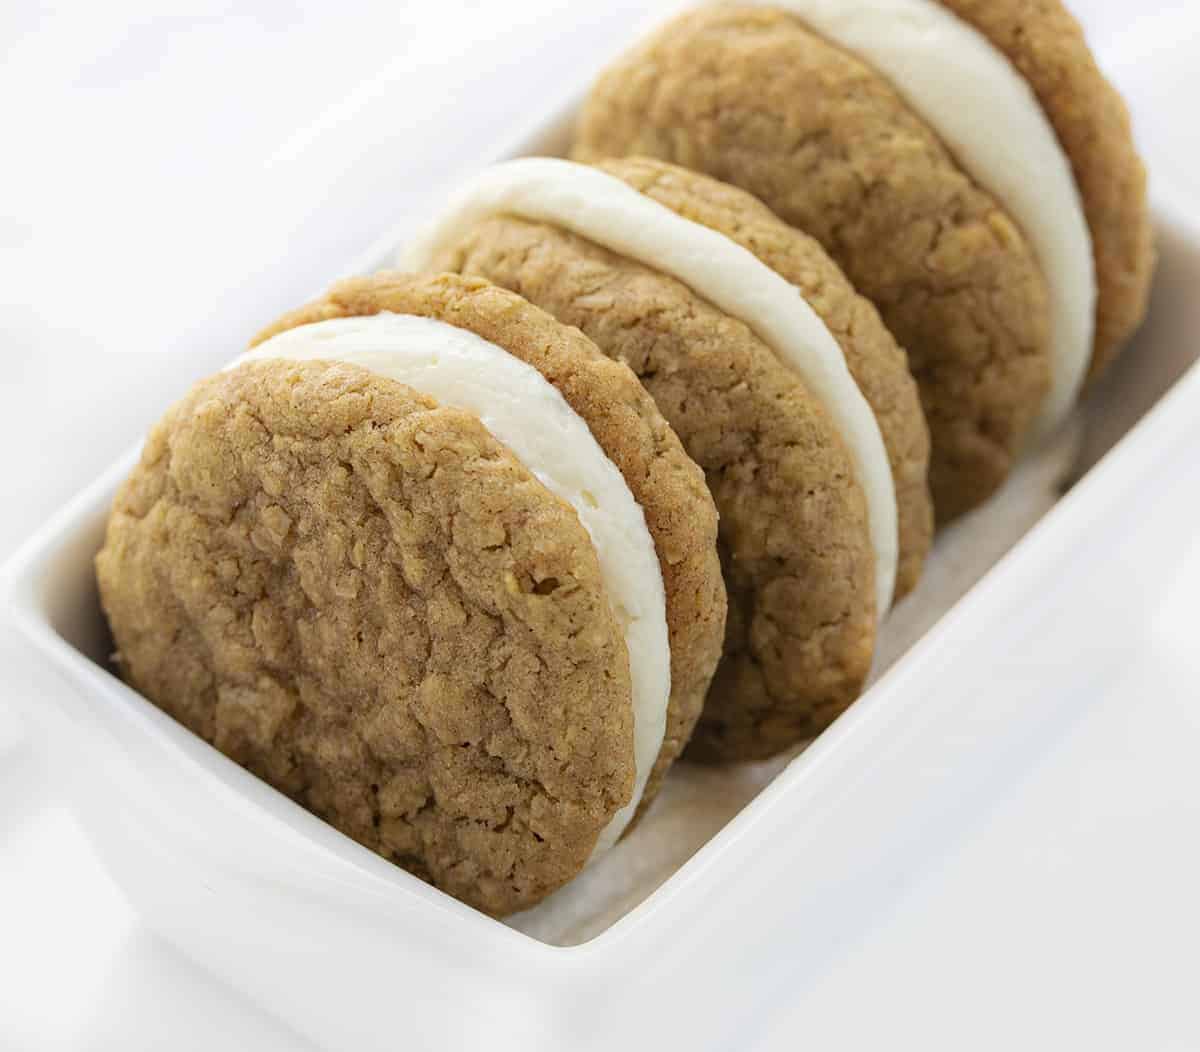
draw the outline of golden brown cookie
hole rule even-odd
[[[96,571],[124,676],[145,695],[239,762],[373,850],[481,909],[498,914],[530,906],[577,874],[639,788],[637,677],[626,611],[586,523],[472,413],[443,405],[371,368],[335,361],[285,361],[279,340],[261,348],[267,356],[203,381],[155,427],[138,466],[117,497]],[[637,481],[649,557],[661,565],[663,635],[682,674],[658,715],[669,727],[652,773],[655,784],[685,741],[719,652],[724,604],[715,548],[716,516],[702,479],[633,377],[536,309],[480,281],[395,276],[346,284],[276,327],[307,339],[326,339],[331,321],[411,305],[411,314],[492,333],[496,347],[523,349],[559,374],[559,390],[594,380],[595,419],[620,428],[620,471]]]
[[[518,293],[584,333],[605,353],[637,374],[706,476],[721,515],[721,550],[730,605],[725,651],[688,754],[694,758],[722,761],[767,757],[821,730],[857,696],[870,667],[876,623],[874,559],[866,502],[841,436],[822,403],[809,392],[797,372],[745,322],[722,311],[674,276],[550,223],[520,218],[501,212],[466,225],[462,236],[437,245],[428,265],[487,278]],[[707,179],[651,162],[613,165],[611,172],[650,199],[712,230],[735,226],[748,241],[762,240],[761,251],[789,256],[794,268],[855,345],[863,370],[875,378],[897,450],[904,449],[906,499],[915,529],[906,536],[910,575],[929,544],[928,499],[922,494],[924,428],[901,353],[815,243],[769,223],[764,209],[742,195],[726,196]],[[515,165],[486,174],[525,180],[529,196],[544,173],[579,193],[586,170],[557,161]],[[850,316],[863,323],[862,340],[850,336]]]
[[[618,626],[601,587],[596,558],[578,521],[472,418],[351,366],[267,361],[204,380],[155,427],[136,470],[117,497],[97,569],[103,601],[128,681],[202,737],[348,834],[482,909],[500,913],[539,898],[581,868],[602,825],[632,793],[629,663]]]
[[[1102,372],[1144,318],[1155,260],[1144,167],[1134,143],[1128,110],[1119,94],[1098,67],[1079,24],[1059,0],[938,0],[944,6],[980,31],[1011,60],[1032,87],[1071,163],[1091,233],[1098,292],[1094,349],[1089,376],[1094,379]]]
[[[945,521],[983,501],[1004,480],[1050,386],[1050,360],[1047,292],[1042,274],[1022,234],[1000,206],[961,170],[927,124],[910,109],[892,86],[862,62],[817,36],[792,14],[769,9],[712,7],[684,14],[653,35],[601,75],[579,118],[576,156],[586,160],[644,154],[694,168],[753,193],[784,220],[820,240],[857,289],[875,303],[889,329],[906,350],[921,393],[933,443],[930,483],[939,520]]]

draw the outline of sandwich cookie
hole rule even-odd
[[[910,356],[934,439],[931,481],[939,520],[946,521],[981,502],[1002,482],[1024,442],[1057,426],[1074,403],[1086,375],[1106,363],[1143,316],[1153,257],[1141,165],[1134,150],[1124,106],[1096,68],[1078,27],[1058,3],[989,0],[788,0],[769,8],[750,4],[701,8],[673,21],[602,75],[580,115],[576,153],[582,160],[642,153],[684,164],[748,189],[785,219],[817,237],[879,311]]]
[[[928,545],[932,522],[925,485],[927,440],[918,400],[903,357],[870,306],[857,295],[815,242],[782,224],[750,196],[659,162],[618,162],[602,170],[555,159],[527,158],[494,166],[464,187],[433,227],[401,253],[402,266],[476,274],[513,290],[587,334],[605,354],[632,367],[706,475],[721,515],[721,547],[731,605],[724,655],[689,755],[714,761],[767,757],[821,730],[857,696],[870,667],[877,619],[891,604],[899,577],[901,591],[912,587]]]
[[[368,847],[479,909],[499,915],[532,906],[619,838],[685,744],[720,653],[725,604],[716,551],[716,513],[700,473],[631,373],[603,356],[584,338],[512,294],[476,279],[391,275],[349,281],[273,326],[229,369],[200,383],[151,431],[139,464],[117,495],[96,570],[122,673],[138,691],[234,759]]]

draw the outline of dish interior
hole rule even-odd
[[[898,607],[881,631],[875,679],[901,658],[1128,433],[1195,361],[1200,350],[1193,335],[1200,330],[1200,305],[1192,292],[1200,267],[1200,249],[1181,227],[1160,213],[1160,263],[1148,322],[1102,382],[1090,390],[1064,430],[1029,456],[1000,495],[938,537],[923,585]],[[804,764],[802,749],[766,763],[727,768],[704,768],[679,763],[648,817],[608,855],[540,906],[505,923],[550,946],[576,946],[595,938],[651,898],[700,848],[715,837],[790,763]],[[25,558],[23,583],[30,614],[72,649],[66,661],[85,660],[71,677],[77,686],[95,682],[96,673],[114,679],[109,660],[111,643],[100,612],[91,561],[102,542],[105,516],[114,490],[132,462],[132,455],[113,469],[44,532],[41,548]],[[566,110],[544,133],[523,141],[504,155],[564,153],[570,114]],[[260,804],[274,794],[250,788],[215,751],[201,745],[193,755],[211,766],[212,774],[250,794]],[[144,734],[171,733],[149,704],[125,690],[119,699]],[[385,871],[369,853],[336,833],[326,842],[352,864],[366,867],[376,877]],[[365,272],[386,267],[406,232],[401,230],[386,239],[352,270]],[[280,797],[292,827],[313,831],[315,821]],[[415,879],[395,869],[393,876],[399,886],[417,885]],[[111,690],[99,702],[85,696],[84,704],[116,704]],[[419,897],[441,896],[420,887]]]

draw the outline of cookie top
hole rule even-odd
[[[815,240],[778,219],[767,207],[744,191],[689,170],[648,158],[629,158],[603,162],[597,165],[687,219],[718,231],[735,241],[798,288],[838,342],[851,373],[875,415],[887,450],[896,494],[899,528],[899,557],[895,593],[898,600],[915,587],[932,540],[932,506],[928,488],[929,437],[916,386],[908,369],[907,357],[884,326],[872,303],[857,294],[843,274]]]
[[[932,435],[931,486],[939,519],[948,519],[985,499],[1004,480],[1049,388],[1051,354],[1048,298],[1044,277],[1025,238],[1005,211],[960,169],[936,135],[887,82],[867,65],[810,32],[795,15],[775,10],[713,7],[689,12],[669,23],[601,76],[580,115],[576,153],[585,160],[640,154],[683,164],[751,192],[785,221],[817,238],[860,292],[876,304],[886,325],[907,350]]]
[[[1121,97],[1096,64],[1079,23],[1059,0],[938,0],[942,5],[976,28],[1015,65],[1033,89],[1071,163],[1090,228],[1098,291],[1092,378],[1102,371],[1145,316],[1155,261],[1152,226],[1146,189],[1146,172],[1134,142],[1128,111]]]
[[[118,493],[96,566],[102,601],[116,640],[121,668],[132,685],[217,747],[361,842],[484,911],[500,913],[533,904],[584,866],[601,830],[631,795],[634,781],[632,689],[623,632],[606,595],[596,553],[577,517],[474,418],[361,368],[339,364],[272,360],[247,364],[200,382],[152,431],[137,467]]]
[[[285,317],[255,339],[258,344],[278,333],[326,319],[368,317],[383,312],[439,319],[499,346],[541,373],[585,423],[596,441],[621,474],[643,514],[658,557],[665,597],[670,657],[670,693],[663,741],[638,804],[643,811],[652,799],[667,768],[683,748],[698,717],[720,653],[727,605],[716,548],[717,514],[700,470],[629,369],[604,357],[585,336],[562,325],[520,297],[481,280],[450,275],[420,276],[391,273],[340,282],[322,299]]]
[[[792,369],[743,322],[718,309],[679,280],[554,225],[501,215],[475,222],[431,263],[486,276],[544,307],[563,322],[580,327],[602,351],[635,371],[706,476],[721,515],[721,548],[730,605],[725,651],[688,754],[705,759],[746,759],[770,755],[823,727],[856,697],[870,667],[875,627],[872,549],[865,501],[848,455],[825,410]]]

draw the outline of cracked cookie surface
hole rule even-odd
[[[606,354],[635,373],[705,474],[720,514],[720,548],[730,606],[724,653],[687,755],[700,759],[725,761],[766,757],[820,730],[857,697],[870,666],[875,634],[874,555],[868,532],[865,501],[845,449],[823,407],[811,397],[796,374],[742,322],[722,313],[679,281],[556,227],[500,215],[484,222],[435,262],[436,267],[483,276],[539,305],[562,322],[579,328]]]
[[[602,828],[632,793],[634,775],[631,688],[625,640],[604,592],[595,551],[572,509],[551,494],[473,417],[354,366],[269,361],[247,364],[200,382],[151,432],[138,466],[118,493],[96,566],[102,601],[117,643],[121,671],[135,688],[232,758],[366,846],[484,911],[499,914],[534,904],[582,869]]]
[[[879,74],[812,33],[793,15],[769,9],[712,7],[690,12],[672,21],[602,74],[586,102],[578,123],[575,155],[582,161],[642,154],[684,165],[749,191],[785,221],[819,240],[861,294],[870,299],[910,358],[932,437],[930,484],[939,521],[946,521],[985,500],[1005,479],[1050,385],[1049,310],[1044,278],[1022,234],[997,203],[962,172],[934,134]]]
[[[582,419],[621,474],[643,512],[661,567],[671,654],[671,689],[664,740],[636,813],[638,817],[649,807],[669,766],[685,747],[699,716],[722,649],[726,617],[726,597],[717,550],[717,512],[702,473],[641,384],[626,366],[606,358],[586,336],[565,326],[516,294],[480,279],[452,274],[421,275],[383,273],[339,282],[324,298],[288,315],[256,337],[256,344],[281,330],[320,320],[389,311],[438,318],[491,341],[541,372]]]

